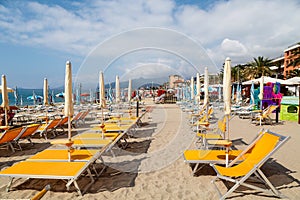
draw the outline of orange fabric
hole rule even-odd
[[[21,137],[22,138],[24,138],[33,134],[40,126],[39,124],[33,124],[29,125],[27,127],[23,127],[27,129],[23,132],[23,133]]]
[[[206,150],[197,149],[193,150],[185,150],[184,152],[184,156],[187,161],[211,161],[218,161],[223,160],[225,163],[226,157],[225,150]],[[229,160],[232,160],[236,158],[242,151],[243,150],[230,150],[229,153]],[[242,160],[246,158],[248,154],[245,154],[244,156],[239,159]]]
[[[222,166],[215,166],[217,170],[221,175],[226,176],[234,177],[243,176],[245,175],[257,164],[273,150],[277,143],[279,139],[279,137],[268,133],[265,133],[253,148],[251,153],[250,154],[244,161],[239,164],[232,167],[227,168]]]
[[[3,133],[1,138],[0,139],[0,144],[1,144],[12,141],[19,135],[22,130],[22,127],[17,128],[11,129],[10,129],[6,131]]]
[[[1,171],[0,174],[13,174],[26,175],[30,176],[31,175],[38,175],[51,178],[51,177],[60,176],[68,177],[72,178],[73,176],[77,175],[78,171],[83,168],[86,164],[85,162],[36,162],[24,161],[22,162],[16,163],[16,164],[8,168]]]

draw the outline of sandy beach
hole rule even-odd
[[[193,176],[191,166],[184,162],[182,154],[184,150],[194,147],[195,134],[188,124],[188,113],[183,112],[177,104],[152,104],[152,111],[146,114],[142,120],[143,124],[129,140],[128,147],[124,150],[116,150],[116,158],[106,153],[103,158],[108,167],[104,172],[86,192],[82,197],[78,196],[74,187],[68,192],[63,181],[49,180],[18,180],[13,186],[10,192],[4,191],[9,180],[5,178],[0,178],[0,199],[30,199],[47,184],[51,184],[51,190],[44,195],[43,199],[59,199],[63,200],[72,199],[170,199],[218,199],[218,195],[210,182],[216,174],[210,166],[203,167],[197,174]],[[268,129],[279,134],[291,136],[290,140],[281,148],[274,155],[262,168],[269,179],[288,199],[300,199],[299,183],[300,175],[299,143],[300,139],[300,125],[294,122],[285,121],[279,124],[258,126],[250,123],[248,119],[241,119],[236,116],[230,120],[230,136],[236,148],[244,148],[254,138],[261,128]],[[43,139],[36,138],[34,146],[30,146],[29,143],[23,144],[24,150],[13,153],[3,148],[0,152],[0,167],[3,168],[25,159],[51,145]],[[271,199],[275,197],[240,187],[237,192],[231,194],[232,199]],[[87,130],[94,121],[87,120],[85,125],[73,130],[73,134]],[[81,177],[77,183],[83,188],[91,180],[86,177]],[[216,119],[221,115],[221,111],[215,111]],[[221,187],[225,192],[225,186],[220,183]]]

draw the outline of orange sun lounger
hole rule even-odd
[[[90,162],[44,162],[26,161],[27,160],[17,163],[10,167],[5,169],[0,172],[0,177],[9,177],[10,181],[7,186],[7,191],[9,191],[14,179],[17,178],[41,179],[53,179],[66,180],[67,182],[66,186],[68,191],[71,184],[75,184],[74,185],[79,195],[83,195],[82,194],[81,190],[77,183],[77,181],[81,175],[86,171],[91,179],[91,185],[94,181],[93,177],[89,168]]]
[[[66,180],[67,191],[73,183],[79,195],[82,195],[88,187],[94,183],[94,179],[91,172],[90,167],[93,167],[95,173],[98,177],[102,173],[105,167],[98,173],[93,165],[96,160],[100,160],[104,164],[103,160],[100,155],[105,152],[108,145],[107,145],[99,150],[71,150],[71,161],[69,161],[68,149],[47,149],[35,155],[24,161],[15,164],[1,171],[0,172],[0,177],[9,177],[10,181],[7,186],[7,191],[9,191],[14,179],[17,178],[42,179],[53,179]],[[91,181],[86,187],[86,189],[82,192],[77,182],[77,181],[81,175],[86,174],[90,177]]]
[[[220,196],[220,199],[225,199],[240,186],[244,186],[248,188],[253,189],[260,192],[264,192],[279,197],[284,197],[272,184],[270,180],[269,181],[260,168],[266,163],[269,158],[291,137],[287,136],[283,136],[275,133],[269,132],[265,132],[257,142],[253,148],[251,152],[243,161],[238,164],[233,166],[225,167],[213,164],[211,165],[217,174],[216,178],[212,182]],[[229,187],[227,191],[222,194],[216,183],[217,180],[223,180],[228,181],[233,183],[233,186]],[[246,182],[250,177],[255,178],[269,188],[265,189],[266,187],[261,187],[257,184],[251,184],[252,182]]]

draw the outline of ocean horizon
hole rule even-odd
[[[33,89],[17,88],[17,96],[18,98],[15,97],[15,93],[14,92],[8,93],[9,101],[9,105],[22,106],[34,105],[34,101],[30,99],[27,99],[27,97],[33,96],[33,92],[36,96],[40,96],[43,97],[43,89]],[[50,88],[49,93],[49,98],[51,97],[54,101],[54,103],[63,102],[64,100],[63,98],[57,97],[55,95],[64,91],[63,89],[55,89],[51,90]],[[36,100],[36,105],[38,105],[43,104],[43,100]],[[0,99],[0,104],[2,104],[2,96]]]

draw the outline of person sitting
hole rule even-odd
[[[13,125],[13,119],[15,115],[15,114],[12,110],[8,110],[7,116],[8,114],[8,120],[7,118],[8,121],[8,125],[9,123],[12,127]]]
[[[10,124],[12,127],[13,123],[13,118],[15,115],[15,114],[12,110],[8,110],[7,113],[8,118],[7,119],[8,124],[7,125]],[[5,123],[5,113],[2,107],[0,109],[0,124],[1,126],[5,126],[6,125]]]

